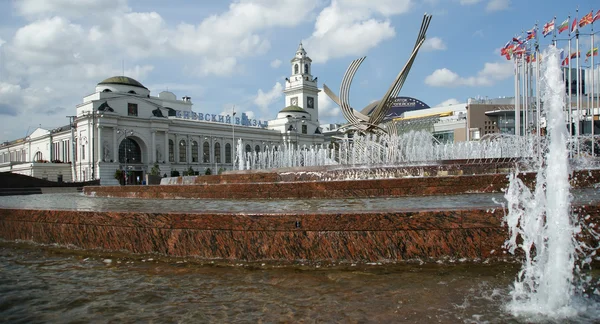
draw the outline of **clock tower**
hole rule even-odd
[[[318,116],[318,92],[320,91],[317,86],[317,78],[313,77],[311,73],[312,71],[311,66],[312,60],[308,57],[306,52],[303,47],[302,43],[300,43],[295,55],[291,60],[291,66],[292,72],[290,77],[286,79],[284,92],[285,96],[285,106],[297,106],[304,109],[310,116],[310,121],[318,125],[319,121]]]

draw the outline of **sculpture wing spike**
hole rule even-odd
[[[425,14],[422,23],[421,28],[419,33],[412,53],[404,67],[400,72],[388,90],[371,115],[369,121],[372,124],[379,124],[385,117],[388,113],[391,107],[393,99],[398,95],[406,79],[418,52],[425,40],[427,30],[431,20],[431,15]]]
[[[354,76],[360,65],[366,57],[362,57],[353,61],[348,68],[343,78],[342,83],[340,87],[340,96],[339,100],[341,109],[344,116],[350,123],[350,124],[357,125],[360,123],[356,117],[354,113],[354,109],[352,109],[349,103],[349,92],[352,81]]]
[[[348,123],[340,128],[350,131],[354,128],[354,130],[364,133],[369,132],[380,132],[397,134],[397,128],[394,123],[383,128],[379,126],[388,113],[392,106],[394,100],[397,96],[402,88],[417,55],[426,38],[426,33],[431,21],[432,15],[424,14],[420,30],[418,35],[412,52],[407,62],[387,91],[381,100],[371,103],[360,111],[355,110],[350,106],[349,99],[349,93],[352,81],[356,72],[366,57],[359,58],[351,62],[343,77],[340,87],[339,97],[334,93],[324,84],[324,92],[341,108],[342,112]]]

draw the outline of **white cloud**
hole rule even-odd
[[[124,12],[129,10],[126,0],[104,0],[100,1],[96,0],[54,0],[50,1],[46,0],[20,0],[13,3],[18,14],[29,19],[35,19],[51,17],[59,15],[64,17],[77,18],[87,16],[88,13],[93,12],[94,16],[110,14],[111,15],[120,12]]]
[[[17,115],[19,111],[22,107],[22,96],[23,96],[21,87],[18,85],[0,82],[0,115]]]
[[[281,66],[282,62],[281,60],[277,59],[273,60],[270,64],[271,67],[273,68],[277,68]]]
[[[4,43],[5,45],[6,41],[4,41],[1,37],[0,40],[0,48]]]
[[[490,0],[486,7],[486,11],[491,12],[505,10],[509,8],[512,1],[508,0]]]
[[[477,76],[465,77],[461,77],[456,73],[446,68],[438,69],[436,70],[430,75],[425,78],[425,84],[436,87],[447,87],[470,86],[491,86],[497,81],[505,79],[513,75],[513,68],[510,62],[504,63],[485,63],[483,69],[477,73]]]
[[[435,107],[442,106],[448,106],[458,104],[460,103],[460,101],[454,98],[450,98],[442,102]]]
[[[265,92],[261,89],[259,89],[257,95],[254,100],[254,104],[256,104],[260,109],[262,113],[267,113],[270,105],[278,101],[282,96],[283,87],[281,83],[277,82],[269,92]]]
[[[446,45],[441,38],[437,37],[433,37],[431,38],[427,38],[422,47],[424,51],[447,50],[445,49],[447,49]]]
[[[355,0],[332,0],[331,4],[320,12],[317,18],[313,34],[303,42],[314,61],[323,63],[332,58],[341,57],[349,55],[361,55],[385,40],[395,36],[395,31],[387,17],[407,12],[412,6],[412,0],[373,0],[369,1]],[[383,15],[384,18],[375,18]]]
[[[326,121],[333,122],[338,122],[341,115],[341,110],[324,92],[322,88],[318,98],[319,115],[321,123]]]
[[[460,4],[463,5],[471,5],[479,3],[482,0],[460,0]]]

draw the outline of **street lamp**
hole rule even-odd
[[[96,122],[96,116],[98,116],[97,111],[93,109],[90,111],[84,111],[82,115],[85,117],[91,116],[92,118],[92,130],[90,138],[91,142],[91,152],[90,157],[92,162],[91,169],[91,179],[95,181],[95,159],[96,149],[95,145],[96,141],[100,141],[99,140],[96,136],[96,130],[95,132]],[[102,117],[102,115],[99,116]]]
[[[232,170],[233,170],[235,162],[235,114],[236,116],[235,108],[235,104],[232,108],[232,121],[231,119],[232,125],[232,148],[231,146],[232,154],[231,153]]]
[[[124,185],[127,185],[128,177],[128,170],[127,161],[128,163],[127,153],[129,149],[127,140],[129,135],[130,136],[134,134],[133,130],[129,129],[117,129],[117,134],[123,134],[125,143],[124,146],[124,160],[125,168],[124,166],[125,176],[125,180]]]

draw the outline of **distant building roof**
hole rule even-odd
[[[131,86],[147,89],[146,87],[136,80],[132,78],[124,76],[114,76],[104,80],[99,83],[98,84],[98,85],[107,84],[115,84]]]
[[[289,112],[293,112],[300,113],[309,114],[306,110],[298,106],[294,105],[291,105],[284,108],[279,112],[282,113]]]

